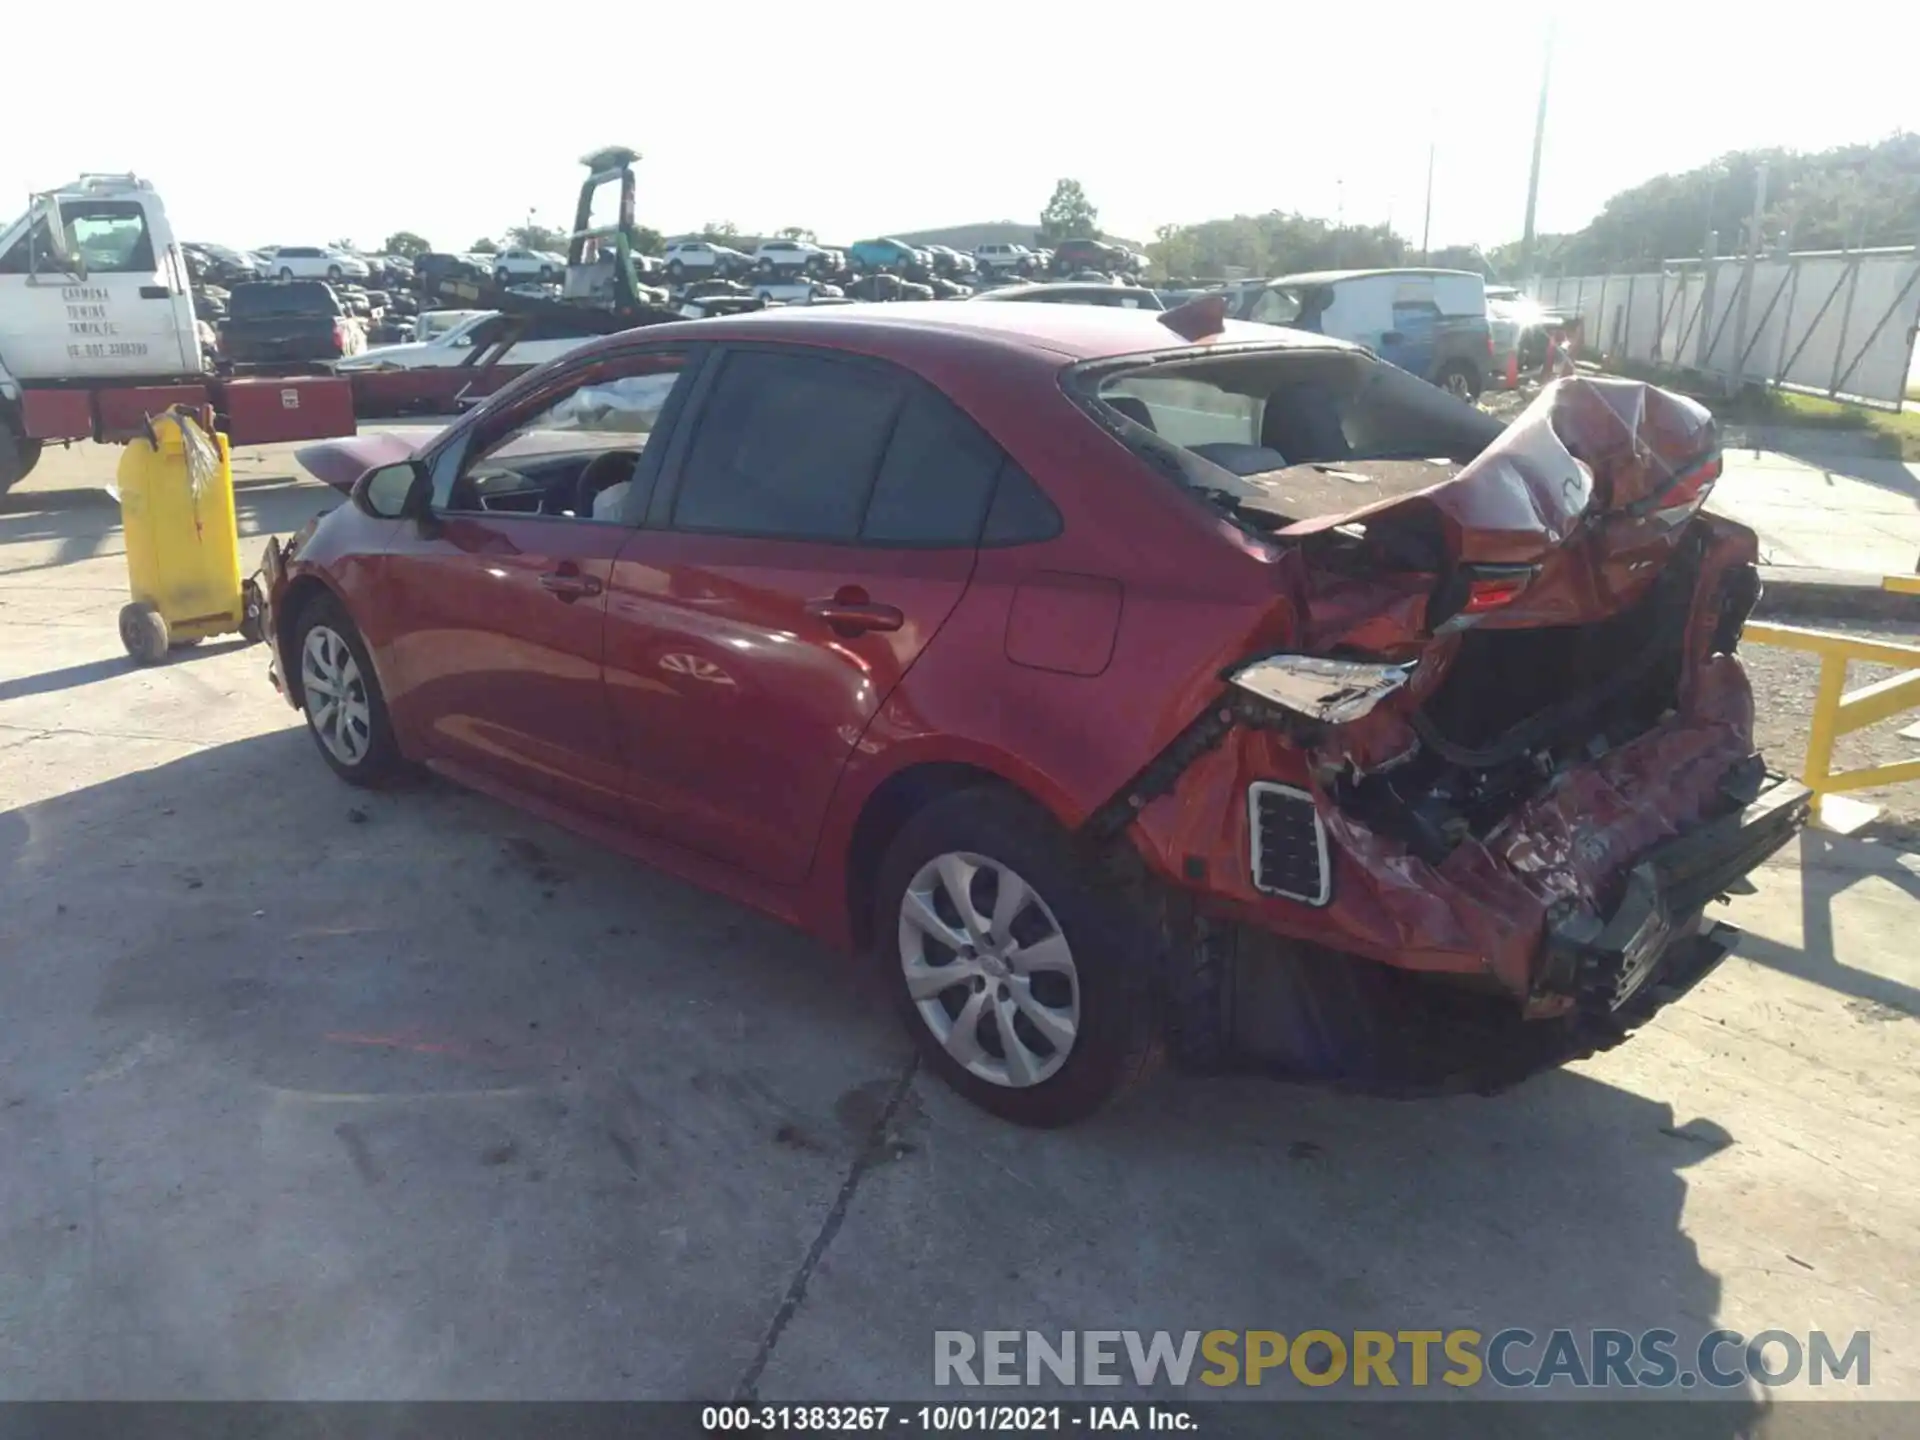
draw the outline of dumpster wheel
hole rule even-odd
[[[166,620],[152,604],[145,602],[132,602],[121,609],[118,623],[120,636],[129,655],[140,665],[157,664],[166,657],[170,643],[169,629]]]

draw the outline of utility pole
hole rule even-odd
[[[1421,260],[1423,265],[1429,263],[1429,243],[1435,155],[1435,141],[1430,137],[1421,248]]]
[[[1336,267],[1343,263],[1345,250],[1344,221],[1344,176],[1336,178],[1336,227],[1334,239],[1335,254],[1334,263]]]
[[[1521,251],[1520,279],[1523,284],[1533,277],[1533,255],[1536,237],[1536,213],[1546,119],[1548,107],[1555,28],[1555,20],[1549,16],[1546,32],[1541,83],[1537,109]]]
[[[1768,187],[1768,165],[1763,161],[1757,166],[1754,197],[1749,223],[1746,249],[1736,307],[1734,349],[1727,381],[1727,394],[1734,395],[1742,389],[1747,359],[1750,310],[1762,239],[1762,226]]]

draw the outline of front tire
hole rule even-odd
[[[1088,1116],[1146,1074],[1157,1051],[1156,934],[1134,892],[1109,880],[1045,813],[1019,797],[988,788],[950,794],[911,817],[888,849],[876,885],[875,952],[902,1016],[930,1069],[971,1102],[1015,1124],[1060,1127]]]
[[[394,736],[378,680],[363,641],[342,605],[329,594],[310,601],[297,616],[291,652],[300,679],[301,707],[321,756],[341,779],[358,786],[374,787],[392,782],[406,767]]]
[[[40,440],[21,437],[4,420],[0,418],[0,497],[4,496],[16,483],[23,479],[34,469],[42,455],[43,444]]]
[[[291,281],[294,277],[291,268],[283,266],[279,272],[279,279],[283,281]]]

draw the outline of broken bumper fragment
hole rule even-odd
[[[1701,922],[1703,906],[1740,886],[1747,874],[1790,841],[1808,819],[1813,795],[1805,785],[1751,766],[1730,777],[1725,787],[1739,808],[1656,848],[1628,872],[1621,900],[1607,917],[1576,913],[1551,924],[1535,995],[1535,1005],[1569,997],[1580,1012],[1598,1017],[1616,1012],[1636,1020],[1688,990],[1730,952],[1740,933],[1731,926]]]

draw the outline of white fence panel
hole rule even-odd
[[[1846,253],[1813,252],[1757,261],[1749,278],[1743,256],[1670,263],[1660,270],[1619,275],[1563,276],[1542,280],[1533,292],[1544,306],[1582,319],[1587,348],[1637,362],[1685,369],[1894,406],[1903,398],[1920,323],[1920,250]],[[1751,284],[1745,307],[1745,336],[1741,334],[1742,289]]]

